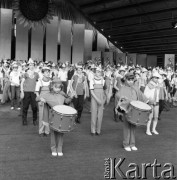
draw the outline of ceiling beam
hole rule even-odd
[[[138,42],[149,40],[160,39],[168,38],[177,37],[177,32],[174,34],[160,35],[160,34],[157,36],[152,36],[150,35],[146,37],[142,36],[138,38],[134,38],[134,35],[132,38],[132,35],[130,40],[130,38],[122,37],[123,38],[119,37],[121,38],[116,38],[117,41],[119,41],[119,43],[127,43],[131,42],[129,43]]]
[[[139,19],[137,23],[133,23],[133,21],[131,21],[130,17],[129,20],[130,23],[125,23],[127,24],[123,23],[117,23],[116,26],[113,26],[109,21],[109,24],[99,24],[97,25],[103,29],[105,30],[103,31],[116,30],[121,27],[127,27],[140,25],[144,25],[152,23],[159,23],[167,21],[172,20],[172,17],[168,17],[156,20],[151,20],[147,21],[147,20],[144,22],[141,21],[141,17],[137,18]]]
[[[140,45],[144,45],[142,44],[148,45],[152,45],[163,44],[168,43],[166,44],[175,43],[177,44],[177,39],[176,41],[177,37],[177,34],[176,36],[166,37],[161,37],[157,38],[145,39],[144,41],[144,39],[128,41],[129,42],[125,41],[119,41],[119,43],[124,44],[126,46],[133,45],[131,46],[139,44]]]
[[[152,15],[152,16],[157,15],[161,13],[165,13],[173,11],[176,11],[177,9],[177,7],[169,8],[168,9],[168,5],[166,9],[164,9],[156,11],[152,11],[141,13],[135,14],[124,16],[112,18],[109,18],[100,20],[96,20],[93,15],[89,15],[91,18],[92,19],[95,21],[96,21],[97,24],[102,23],[108,22],[112,22],[118,20],[124,20],[126,17],[126,19],[129,18],[136,18],[145,16]],[[102,16],[105,17],[106,17],[104,13]],[[111,13],[110,11],[109,13]]]
[[[100,9],[102,10],[96,12],[90,13],[88,13],[89,15],[94,16],[100,15],[104,15],[108,13],[112,13],[120,11],[128,11],[133,8],[133,9],[136,8],[138,7],[136,6],[142,7],[140,6],[145,6],[150,4],[153,5],[158,4],[159,2],[163,3],[161,2],[166,2],[166,0],[160,0],[152,1],[152,0],[149,2],[150,1],[139,3],[137,3],[137,2],[133,4],[131,2],[131,4],[119,7],[110,8],[106,8],[105,10]],[[173,1],[175,0],[170,0]]]
[[[133,39],[138,38],[136,39],[146,38],[153,37],[157,37],[162,36],[168,34],[174,34],[172,33],[176,34],[177,32],[177,30],[173,28],[170,29],[166,28],[164,29],[162,29],[157,31],[147,32],[149,33],[145,32],[140,32],[132,34],[133,33],[122,35],[114,35],[110,36],[114,39],[118,38],[117,39],[121,38],[125,39],[123,38],[127,38],[127,40],[132,38]]]
[[[105,6],[103,5],[109,4],[120,1],[121,0],[108,0],[110,1],[106,0],[99,0],[89,3],[84,4],[79,6],[81,9],[85,9],[94,7],[95,8],[97,6]]]
[[[110,25],[107,25],[107,28],[106,28],[103,26],[98,26],[103,29],[104,29],[105,32],[116,31],[120,29],[121,28],[131,27],[131,28],[144,26],[147,25],[154,24],[152,23],[158,24],[165,23],[169,23],[169,21],[173,22],[174,20],[173,21],[172,17],[168,18],[167,18],[156,20],[143,22],[139,21],[138,23],[132,23],[132,22],[128,24],[124,25],[120,25],[112,27],[114,26]]]
[[[169,29],[177,30],[172,28],[173,27],[165,27],[167,28],[162,28],[149,30],[137,31],[125,33],[119,33],[111,34],[111,38],[115,39],[117,35],[118,36],[122,36],[125,35],[123,36],[130,35],[132,36],[137,35],[142,33],[146,33],[146,34],[151,32],[155,32],[160,31],[158,32],[162,31],[171,30]]]

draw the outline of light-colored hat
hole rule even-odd
[[[41,68],[43,69],[41,70],[49,70],[50,72],[50,67],[46,66],[45,66]]]
[[[162,78],[161,77],[161,76],[156,70],[154,73],[153,71],[152,77]]]
[[[96,68],[94,64],[92,64],[91,67],[91,69],[95,69]]]
[[[140,70],[136,70],[135,73],[135,74],[139,74],[140,75],[141,74]]]
[[[16,63],[15,60],[12,64],[13,69],[14,67],[18,67],[17,61]]]
[[[80,64],[76,64],[75,67],[78,69],[80,69],[84,67]]]
[[[29,58],[28,65],[30,64],[34,64],[34,60],[31,58]]]
[[[167,73],[165,71],[161,70],[159,72],[160,75],[167,75]]]
[[[63,68],[67,67],[66,66],[63,62],[62,67]]]
[[[142,68],[142,71],[143,73],[149,71],[145,68]]]
[[[102,70],[100,66],[98,66],[97,68],[96,66],[96,71],[100,71],[101,73]]]
[[[119,70],[119,72],[122,71],[126,71],[124,67],[122,65]]]

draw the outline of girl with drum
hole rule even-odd
[[[71,99],[66,97],[65,93],[62,90],[63,86],[62,82],[58,79],[54,79],[50,84],[49,88],[50,90],[50,92],[44,94],[38,97],[37,100],[47,104],[52,108],[57,105],[63,105],[64,103],[64,102],[68,104],[69,103]],[[50,129],[51,141],[51,146],[52,156],[63,156],[62,148],[63,144],[63,137],[64,133],[59,132],[52,129]],[[44,120],[46,123],[47,124],[49,125],[49,116],[47,119],[47,116]]]
[[[103,108],[105,100],[105,94],[103,89],[105,82],[105,81],[102,76],[102,70],[99,66],[98,68],[97,66],[96,71],[94,78],[90,81],[91,99],[91,134],[94,135],[100,135],[101,131],[102,120],[103,116]]]
[[[117,114],[120,112],[121,112],[123,121],[123,146],[126,151],[130,151],[132,150],[136,151],[137,149],[137,147],[135,145],[135,130],[136,126],[134,124],[130,123],[132,121],[125,115],[127,114],[129,105],[131,101],[135,101],[138,100],[143,102],[147,102],[148,101],[147,99],[138,88],[134,87],[134,83],[135,77],[133,73],[127,73],[125,76],[125,86],[121,87],[121,88],[118,93],[119,102],[118,102],[116,107],[115,110]]]
[[[51,81],[50,76],[50,68],[48,67],[43,67],[42,70],[42,77],[43,75],[42,79],[39,79],[36,85],[36,90],[35,88],[36,94],[37,97],[42,96],[47,93],[49,92],[49,86]],[[47,109],[49,108],[44,104],[39,102],[38,104],[39,106],[39,133],[40,135],[47,136],[49,134],[50,130],[48,124],[46,124],[43,120],[44,118],[48,116],[48,112],[49,112]],[[44,110],[45,108],[46,110]]]

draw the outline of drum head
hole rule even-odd
[[[54,106],[53,109],[55,111],[60,114],[65,114],[70,115],[77,114],[77,111],[73,108],[69,106],[63,105],[56,105],[58,106]]]
[[[143,102],[139,101],[133,101],[129,103],[131,104],[131,105],[136,108],[141,110],[150,111],[151,109],[151,107],[147,104]]]

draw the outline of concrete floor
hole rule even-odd
[[[109,106],[105,107],[104,116],[102,127],[102,135],[93,137],[90,134],[90,114],[88,110],[88,104],[84,110],[81,124],[77,125],[74,131],[67,134],[64,137],[63,157],[52,157],[50,150],[50,137],[39,137],[38,132],[38,127],[32,124],[31,112],[29,111],[28,126],[22,126],[21,117],[18,116],[19,112],[15,110],[10,110],[9,105],[1,105],[0,110],[0,180],[80,180],[103,180],[105,171],[104,160],[106,158],[116,158],[116,163],[121,158],[126,158],[121,168],[124,173],[131,168],[128,167],[129,163],[136,163],[140,168],[140,176],[141,174],[141,163],[153,163],[155,159],[162,165],[162,167],[157,169],[158,175],[165,169],[168,169],[163,167],[164,163],[171,163],[174,165],[175,173],[176,175],[177,159],[177,133],[176,129],[177,125],[177,108],[172,108],[170,112],[163,112],[161,122],[160,120],[157,129],[161,135],[146,136],[145,131],[145,127],[138,127],[136,133],[136,144],[138,148],[138,152],[126,152],[122,147],[122,122],[116,123],[113,119],[113,102]],[[151,167],[147,171],[147,178],[152,180],[153,179]],[[116,173],[115,175],[116,179],[123,179]]]

